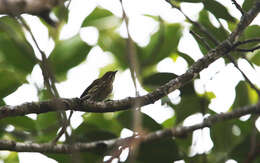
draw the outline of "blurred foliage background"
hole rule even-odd
[[[88,44],[78,35],[65,39],[59,39],[59,35],[62,29],[63,25],[67,23],[70,10],[58,5],[52,12],[60,21],[58,27],[54,28],[42,21],[49,31],[49,36],[54,42],[54,47],[48,58],[58,83],[67,80],[68,71],[84,62],[92,48],[97,46],[106,52],[110,52],[114,59],[112,63],[100,69],[100,75],[109,70],[114,69],[124,71],[129,69],[130,63],[127,54],[127,38],[121,35],[118,29],[126,23],[121,17],[98,5],[83,21],[80,28],[92,27],[98,30],[98,39],[95,45]],[[196,141],[193,134],[183,138],[176,138],[141,144],[137,157],[137,162],[166,162],[164,163],[180,160],[199,163],[212,162],[221,163],[231,159],[240,162],[244,162],[248,156],[251,142],[251,135],[255,125],[254,116],[250,116],[245,119],[236,119],[218,124],[209,129],[209,135],[213,144],[210,150],[202,152],[191,151]],[[158,23],[158,28],[154,30],[147,45],[142,46],[134,41],[134,48],[136,52],[140,72],[138,80],[146,91],[150,92],[178,76],[170,72],[160,72],[155,68],[160,62],[167,58],[174,62],[179,58],[183,59],[189,68],[195,61],[194,57],[179,50],[178,46],[182,38],[186,23],[190,24],[189,28],[205,39],[211,48],[217,47],[198,27],[188,21],[180,23],[172,23],[168,22],[157,15],[143,15]],[[28,82],[27,78],[38,63],[35,53],[36,50],[26,37],[26,31],[16,19],[3,15],[0,19],[0,106],[6,105],[4,98],[16,91],[19,87]],[[174,102],[169,96],[161,99],[161,109],[166,106],[174,110],[174,115],[160,124],[148,115],[142,112],[143,128],[146,132],[150,132],[183,124],[186,119],[196,114],[205,115],[215,115],[215,111],[209,108],[210,103],[216,98],[214,92],[208,91],[197,92],[195,88],[196,79],[179,90],[179,102]],[[57,118],[55,113],[38,114],[36,120],[26,116],[0,119],[0,138],[14,140],[20,142],[32,142],[43,143],[50,142],[55,136],[60,127],[57,123]],[[84,114],[82,123],[71,131],[71,136],[75,142],[87,142],[117,138],[121,136],[123,128],[132,130],[133,119],[130,110],[111,114]],[[219,42],[225,40],[229,34],[239,22],[221,2],[213,0],[180,0],[172,2],[178,7],[183,3],[198,3],[203,4],[203,8],[198,12],[197,22],[204,26],[211,35]],[[244,106],[257,103],[258,98],[255,91],[242,79],[235,87],[235,98],[228,111]],[[231,53],[236,58],[246,60],[255,71],[259,71],[260,61],[260,50],[250,53]],[[111,155],[111,151],[93,151],[81,153],[77,156],[84,162],[101,162],[106,155]],[[242,35],[241,40],[246,40],[260,36],[260,25],[250,25]],[[70,155],[64,154],[43,154],[59,162],[72,162]],[[0,155],[0,160],[5,163],[19,162],[18,153],[10,152],[7,156]],[[38,97],[40,101],[51,98],[45,87],[38,88]],[[247,11],[252,7],[254,0],[244,0],[242,4],[242,10]],[[206,54],[207,50],[201,41],[195,38],[202,54]],[[219,26],[214,25],[211,20],[212,16],[219,22]],[[259,44],[246,44],[243,48],[250,48]],[[257,131],[256,138],[259,147],[259,131]],[[255,163],[260,162],[259,156],[254,159]],[[229,60],[225,59],[226,67],[230,64]],[[225,21],[227,28],[220,23]],[[232,80],[232,73],[229,78],[224,80]],[[128,162],[128,159],[121,162]]]

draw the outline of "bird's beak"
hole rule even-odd
[[[113,72],[115,73],[114,74],[118,72],[118,70],[117,70]]]

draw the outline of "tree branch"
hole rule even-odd
[[[210,127],[216,123],[237,118],[249,114],[260,114],[260,103],[253,105],[235,109],[231,112],[218,114],[210,116],[204,119],[204,122],[189,126],[179,126],[174,128],[159,130],[155,132],[140,136],[135,136],[126,138],[122,138],[106,140],[97,141],[89,143],[62,144],[55,144],[47,143],[43,144],[33,143],[23,143],[7,140],[0,140],[0,150],[7,150],[19,152],[32,152],[55,153],[68,153],[88,151],[96,150],[100,150],[104,151],[116,146],[125,145],[127,141],[129,146],[133,140],[138,140],[142,143],[155,141],[163,138],[174,137],[182,137],[198,129],[201,129],[206,127]]]
[[[244,14],[244,12],[240,5],[235,1],[237,0],[231,0],[236,7],[241,13],[243,16]]]
[[[167,2],[171,5],[172,8],[175,8],[180,11],[187,20],[192,24],[199,29],[199,31],[203,33],[207,36],[210,41],[216,45],[218,45],[220,42],[207,30],[204,26],[199,23],[195,21],[194,21],[183,12],[180,7],[177,6],[170,1],[172,0],[164,0]]]
[[[21,14],[26,13],[32,14],[39,13],[45,10],[49,10],[58,5],[59,0],[53,0],[49,1],[43,0],[36,0],[38,1],[32,0],[0,0],[0,14],[5,14],[12,15],[16,16]]]
[[[230,51],[234,50],[233,44],[235,44],[239,37],[247,26],[248,26],[257,15],[260,11],[260,2],[257,2],[248,12],[241,17],[241,20],[234,31],[230,35],[228,38],[221,43],[215,48],[207,53],[204,57],[195,62],[187,71],[187,72],[170,81],[152,92],[145,95],[133,98],[134,97],[129,97],[121,100],[117,100],[104,102],[95,102],[87,100],[82,102],[79,98],[65,99],[63,98],[40,102],[36,102],[26,103],[21,105],[15,106],[4,106],[0,107],[0,118],[11,116],[21,116],[32,113],[36,113],[37,114],[52,111],[72,110],[88,112],[94,112],[98,113],[107,112],[113,112],[121,110],[134,109],[138,107],[146,105],[151,104],[168,94],[177,89],[183,86],[197,77],[198,73],[205,68],[206,68],[213,62],[219,58],[226,55]],[[68,105],[70,107],[65,107]]]

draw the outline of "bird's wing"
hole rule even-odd
[[[87,95],[89,90],[95,86],[98,82],[99,81],[97,78],[96,80],[92,82],[92,84],[87,87],[84,91],[80,97],[81,98]]]

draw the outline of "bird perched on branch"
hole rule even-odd
[[[115,75],[117,71],[108,71],[100,78],[93,81],[91,85],[87,87],[80,97],[80,98],[85,100],[86,99],[96,101],[102,101],[106,99],[111,93],[113,89],[113,83],[115,76]]]

